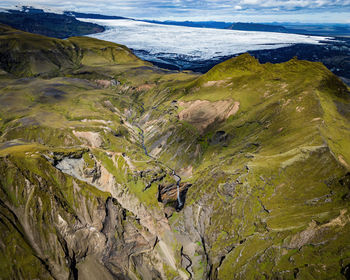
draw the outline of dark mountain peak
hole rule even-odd
[[[256,23],[252,23],[236,22],[238,23],[234,23],[227,29],[235,30],[252,31],[256,31],[275,32],[287,32],[287,29],[283,26],[279,25],[275,25]]]
[[[19,10],[9,10],[6,12],[0,12],[0,23],[8,25],[14,28],[33,33],[58,38],[65,38],[73,36],[78,36],[102,32],[105,30],[102,26],[92,23],[79,21],[74,16],[67,14],[58,14],[44,11],[44,10],[35,8],[28,6],[24,6]]]
[[[65,11],[64,14],[68,16],[72,16],[76,18],[82,18],[99,19],[128,19],[128,18],[117,16],[111,16],[98,14],[92,13],[83,13],[71,11]]]

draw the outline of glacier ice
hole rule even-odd
[[[176,26],[157,24],[134,20],[110,20],[88,19],[78,19],[84,21],[93,22],[107,27],[105,32],[96,34],[88,35],[91,37],[122,44],[134,50],[137,55],[144,59],[154,61],[161,61],[164,59],[179,59],[185,61],[208,60],[226,56],[230,56],[248,51],[279,48],[298,43],[313,44],[319,44],[323,41],[331,39],[326,37],[280,33],[249,31],[241,31],[221,29],[199,28]]]

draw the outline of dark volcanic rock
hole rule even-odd
[[[10,10],[7,12],[0,13],[0,23],[6,24],[10,26],[24,31],[57,38],[65,38],[73,36],[80,36],[95,33],[103,32],[106,28],[93,23],[84,22],[77,20],[74,16],[63,14],[47,13],[40,9],[36,9],[29,7],[23,7],[22,10]]]

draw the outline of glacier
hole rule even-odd
[[[181,69],[196,61],[219,60],[223,57],[232,56],[249,51],[280,48],[299,43],[306,44],[320,44],[334,38],[327,37],[280,33],[249,31],[243,31],[220,29],[187,27],[166,25],[151,23],[135,20],[114,20],[86,19],[78,18],[78,20],[92,22],[107,27],[105,32],[89,35],[90,37],[113,42],[125,45],[134,51],[134,53],[142,59],[154,62],[162,62],[175,65]]]

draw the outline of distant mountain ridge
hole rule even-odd
[[[258,31],[273,32],[277,32],[288,33],[288,29],[283,26],[279,25],[260,24],[256,23],[250,23],[236,22],[238,23],[233,23],[228,29],[234,30],[253,31]]]
[[[0,12],[0,23],[8,25],[14,28],[33,33],[58,38],[65,38],[73,36],[79,36],[102,32],[106,29],[104,27],[97,24],[79,21],[74,16],[66,14],[58,14],[44,11],[44,10],[31,7],[23,6],[21,10],[7,10],[7,12]]]
[[[98,14],[92,13],[83,13],[71,11],[65,11],[64,14],[68,16],[73,16],[77,18],[82,18],[99,19],[131,19],[129,18],[117,16],[111,16]]]
[[[167,21],[145,20],[141,20],[146,22],[167,25],[184,26],[191,27],[206,28],[225,29],[245,31],[277,32],[282,33],[301,34],[305,35],[324,36],[336,36],[341,37],[345,36],[350,36],[350,25],[346,24],[297,24],[285,23],[281,24],[271,23],[238,22],[228,22],[206,21]]]
[[[206,28],[225,29],[229,28],[229,27],[233,24],[229,22],[209,21],[197,21],[199,22],[193,21],[173,21],[169,20],[165,21],[149,20],[142,20],[142,21],[151,23],[167,25],[183,26],[190,27]]]

